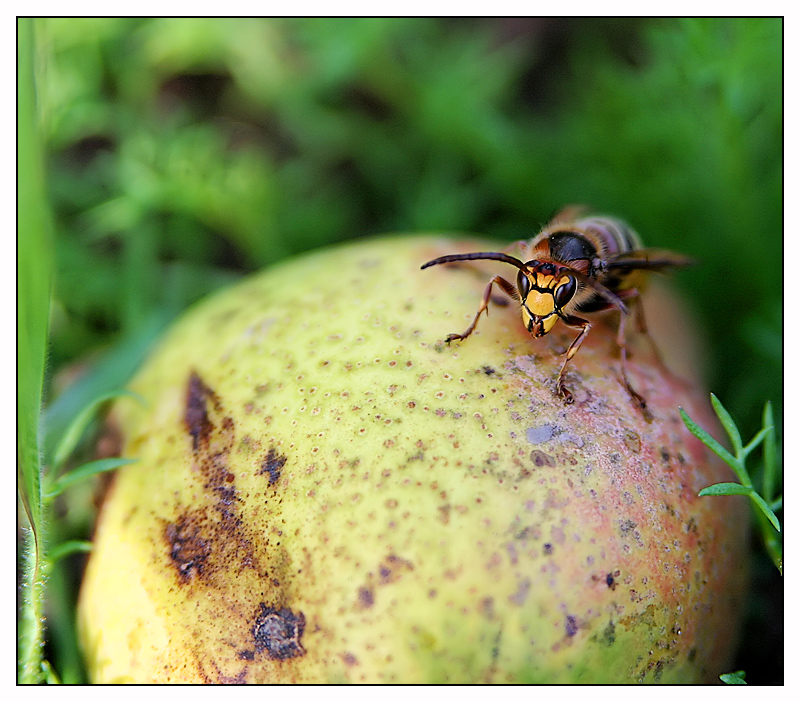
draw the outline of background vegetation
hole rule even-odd
[[[20,200],[20,306],[24,306],[22,256],[25,245],[32,261],[54,257],[42,451],[47,466],[68,426],[87,405],[124,383],[170,318],[211,290],[288,256],[323,245],[389,231],[471,231],[508,241],[529,237],[564,203],[583,202],[628,220],[649,244],[686,252],[702,263],[677,277],[709,338],[708,383],[749,437],[760,428],[764,400],[772,400],[779,441],[782,434],[782,21],[778,19],[437,19],[48,19],[35,21],[36,94],[47,191],[42,202]],[[755,549],[755,586],[740,661],[749,682],[783,682],[783,588],[768,559]],[[74,553],[55,562],[49,576],[47,657],[65,682],[84,679],[73,630],[74,605],[84,556]],[[85,483],[54,500],[49,523],[50,544],[87,538],[95,514],[94,485]],[[52,213],[53,243],[31,248],[22,214],[27,210]],[[73,453],[74,465],[91,457],[90,441]],[[35,147],[20,153],[20,179],[26,159],[39,158]]]

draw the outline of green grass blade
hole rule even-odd
[[[760,495],[753,491],[750,495],[750,497],[756,504],[760,508],[761,512],[765,515],[776,531],[780,532],[781,530],[780,524],[775,514],[769,506]]]
[[[21,496],[32,527],[36,532],[41,521],[40,492],[40,463],[39,426],[45,366],[48,317],[53,268],[48,223],[45,216],[46,208],[40,137],[38,132],[33,69],[33,29],[31,21],[20,19],[18,23],[18,78],[19,88],[18,111],[18,213],[19,217],[18,244],[18,448]]]
[[[61,680],[56,672],[52,667],[48,661],[44,660],[42,663],[42,669],[44,677],[44,681],[48,684],[55,685],[61,684]]]
[[[772,430],[766,437],[764,447],[764,469],[762,494],[767,502],[772,502],[774,498],[775,483],[777,471],[776,438],[774,428],[774,421],[771,403],[769,401],[765,403],[762,422],[765,430]]]
[[[715,496],[734,495],[750,495],[754,494],[753,488],[742,485],[738,483],[728,483],[719,483],[703,488],[698,494],[698,496],[707,496],[711,495]]]
[[[48,549],[48,559],[52,564],[63,558],[78,553],[86,553],[91,552],[93,546],[92,542],[83,540],[69,540],[58,544]]]
[[[110,471],[127,464],[135,462],[136,459],[116,458],[108,458],[92,461],[82,465],[74,470],[64,474],[55,481],[44,494],[44,498],[51,499],[59,495],[72,485],[94,475]]]
[[[34,59],[34,28],[32,19],[18,19],[18,120],[18,275],[17,352],[18,356],[17,427],[18,482],[21,502],[25,510],[31,529],[24,553],[24,580],[18,639],[18,682],[35,684],[43,678],[42,649],[44,606],[43,546],[44,540],[44,521],[41,490],[40,420],[44,380],[49,309],[53,272],[52,249],[44,180],[42,147],[36,99]]]
[[[726,673],[719,676],[720,680],[725,683],[731,685],[746,685],[745,678],[745,671],[740,670],[733,673]]]
[[[772,428],[762,428],[745,447],[741,448],[740,456],[741,460],[746,459],[749,454],[757,447],[772,430]]]
[[[128,336],[124,337],[114,344],[92,368],[47,407],[44,418],[44,445],[45,455],[54,455],[58,444],[77,414],[97,398],[125,385],[156,342],[172,316],[169,312],[160,310],[153,313],[147,323]]]
[[[683,420],[689,431],[713,451],[721,458],[736,472],[737,476],[741,479],[741,468],[737,459],[709,434],[692,420],[682,408],[679,408],[680,413]]]
[[[89,425],[94,419],[104,404],[119,397],[128,396],[142,401],[138,395],[127,390],[122,389],[103,394],[96,398],[78,414],[69,426],[57,446],[52,461],[54,472],[59,469],[74,450]]]
[[[782,576],[783,572],[782,543],[781,534],[772,527],[768,518],[760,509],[756,514],[760,534],[765,548],[773,563]]]
[[[713,408],[730,439],[736,456],[739,456],[742,448],[741,436],[732,418],[715,395],[711,392],[710,397]]]

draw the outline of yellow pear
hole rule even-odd
[[[480,262],[420,270],[420,264],[443,254],[494,249],[497,245],[474,239],[396,236],[321,251],[277,265],[203,301],[174,326],[130,386],[147,404],[121,400],[112,415],[124,434],[123,455],[138,460],[118,471],[101,512],[79,602],[79,628],[92,682],[381,683],[713,682],[731,663],[743,601],[748,519],[746,503],[738,497],[696,497],[702,487],[731,478],[726,468],[686,430],[677,411],[680,405],[705,428],[714,427],[705,393],[666,369],[631,323],[628,374],[648,409],[636,405],[622,383],[614,311],[597,318],[564,377],[575,401],[568,405],[555,393],[557,374],[576,331],[559,324],[548,336],[536,340],[524,329],[517,304],[492,305],[473,335],[461,342],[442,341],[470,324],[491,271],[503,273],[502,264]],[[674,342],[684,319],[679,312],[670,322]]]

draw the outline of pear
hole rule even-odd
[[[444,338],[469,326],[491,271],[504,273],[502,264],[480,262],[420,270],[421,264],[440,255],[497,248],[486,240],[397,235],[324,250],[277,265],[203,301],[175,325],[130,385],[146,402],[119,401],[112,415],[124,435],[123,455],[138,461],[119,470],[102,508],[79,600],[79,630],[92,682],[325,683],[692,683],[713,681],[731,665],[744,598],[748,514],[743,498],[696,496],[701,487],[731,479],[726,467],[684,428],[678,406],[706,428],[715,427],[705,394],[660,362],[649,343],[630,325],[628,379],[647,402],[646,410],[632,401],[621,380],[615,311],[598,316],[565,376],[573,404],[556,395],[556,378],[575,331],[560,324],[546,337],[535,339],[524,329],[517,304],[491,304],[472,337],[446,345]],[[682,313],[667,299],[658,316],[674,311],[664,352],[688,372],[696,365],[683,334]]]

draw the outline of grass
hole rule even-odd
[[[771,403],[765,403],[763,415],[763,427],[746,445],[742,444],[741,434],[732,418],[716,396],[711,393],[711,403],[731,442],[733,453],[727,450],[706,431],[698,425],[681,408],[680,413],[688,429],[699,439],[731,467],[739,482],[716,483],[701,490],[699,496],[715,496],[744,495],[750,499],[754,508],[754,515],[765,548],[778,571],[783,575],[783,554],[781,536],[781,526],[775,512],[783,508],[783,496],[774,494],[776,482],[780,482],[780,471],[777,459],[775,431]],[[764,456],[761,474],[761,491],[757,490],[745,464],[747,456],[764,441]]]
[[[764,407],[762,428],[747,444],[743,445],[740,432],[733,419],[716,396],[712,392],[711,403],[720,422],[728,435],[733,450],[732,454],[706,431],[698,425],[681,408],[680,413],[689,431],[693,434],[730,466],[739,481],[713,484],[702,489],[698,496],[721,496],[742,495],[747,496],[753,505],[754,519],[765,550],[778,572],[783,575],[782,529],[776,513],[783,509],[783,495],[776,495],[776,486],[782,481],[776,448],[775,429],[771,404],[767,402]],[[762,442],[764,443],[761,476],[761,491],[757,490],[745,464],[748,457]],[[746,684],[744,669],[729,673],[724,673],[719,676],[725,684]]]
[[[18,20],[18,75],[19,89],[18,114],[19,188],[18,192],[19,236],[18,276],[19,296],[17,342],[19,365],[17,404],[18,444],[17,448],[19,497],[27,522],[24,531],[22,588],[23,604],[20,621],[18,656],[18,680],[26,683],[37,682],[41,677],[43,635],[46,523],[42,506],[40,409],[43,395],[48,319],[53,274],[47,205],[42,167],[42,142],[38,127],[34,74],[34,48],[31,21]]]

